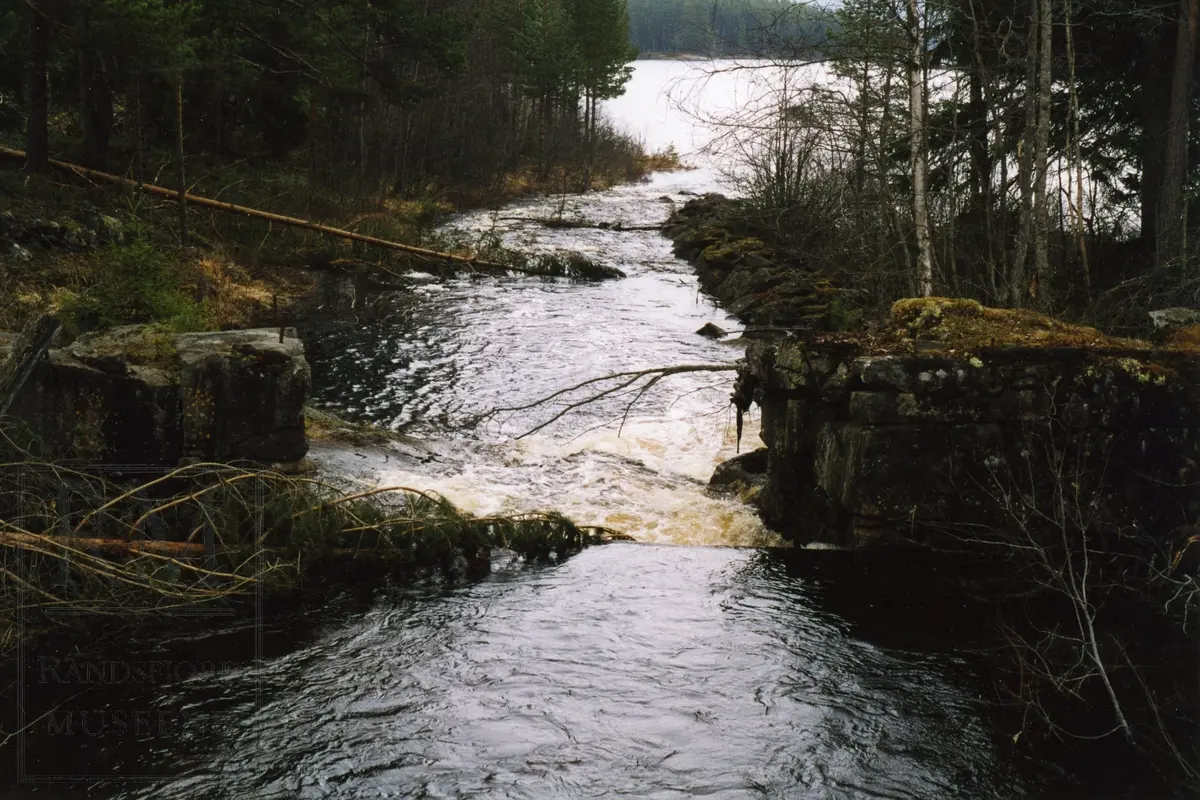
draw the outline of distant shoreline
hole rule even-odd
[[[645,53],[639,53],[636,60],[667,60],[690,61],[708,61],[722,56],[714,56],[697,53],[650,52]]]

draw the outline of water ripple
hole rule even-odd
[[[386,601],[290,656],[268,663],[262,676],[267,702],[245,717],[214,711],[207,722],[220,744],[188,779],[138,795],[186,798],[259,797],[280,793],[301,797],[807,797],[981,798],[1011,796],[1020,787],[1003,772],[971,691],[938,659],[874,646],[849,634],[844,622],[816,604],[807,581],[772,570],[773,558],[742,550],[614,545],[586,552],[564,564],[537,570],[521,569],[419,604]],[[252,678],[226,675],[233,692]]]

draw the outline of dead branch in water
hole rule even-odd
[[[694,364],[615,373],[586,380],[569,387],[564,388],[529,403],[517,406],[496,408],[484,415],[482,419],[489,419],[503,413],[513,414],[534,409],[577,391],[609,381],[618,381],[615,385],[566,405],[548,419],[514,438],[520,439],[529,436],[542,430],[573,411],[615,395],[634,386],[642,379],[648,378],[645,384],[633,390],[637,393],[627,407],[621,423],[622,428],[628,416],[629,411],[648,390],[666,377],[686,373],[711,372],[732,372],[737,370],[737,365]]]
[[[504,216],[495,218],[499,221],[514,221],[535,223],[553,229],[595,229],[619,232],[646,231],[662,231],[662,225],[648,225],[628,226],[619,221],[611,223],[607,222],[594,222],[586,220],[570,220],[557,217],[542,218],[538,217],[514,216]]]

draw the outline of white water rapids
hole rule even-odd
[[[557,510],[583,523],[615,528],[646,542],[748,546],[782,544],[744,504],[708,496],[704,486],[717,464],[737,453],[734,416],[728,402],[733,373],[687,374],[670,378],[631,405],[632,395],[570,413],[552,427],[526,438],[516,438],[548,415],[531,412],[470,432],[453,427],[453,420],[494,407],[519,405],[585,380],[616,372],[693,363],[732,363],[741,355],[741,344],[711,342],[694,333],[708,321],[734,332],[741,326],[699,292],[693,267],[673,257],[669,241],[653,231],[623,232],[589,229],[548,229],[512,217],[576,216],[592,221],[644,225],[660,223],[692,194],[726,190],[712,164],[699,152],[714,133],[667,95],[693,102],[702,98],[707,112],[718,114],[737,104],[748,74],[734,72],[703,79],[692,64],[667,61],[639,62],[626,94],[605,107],[613,121],[642,138],[651,151],[674,146],[695,169],[651,175],[645,182],[593,193],[518,202],[499,212],[474,212],[457,217],[447,227],[474,237],[495,229],[508,245],[532,252],[561,248],[579,251],[625,271],[627,278],[593,285],[527,278],[464,278],[421,285],[396,321],[378,325],[335,324],[309,341],[321,399],[334,407],[440,443],[454,452],[454,466],[414,469],[384,465],[362,472],[367,482],[416,486],[441,493],[468,512],[485,513]],[[759,446],[756,418],[749,418],[741,451]]]

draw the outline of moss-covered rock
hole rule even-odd
[[[1149,349],[1149,344],[1136,340],[1110,337],[1091,327],[1067,323],[1029,310],[988,308],[973,300],[932,297],[903,299],[893,303],[887,337],[898,343],[914,340],[925,340],[946,343],[962,351],[991,347],[1085,348],[1111,350]]]

